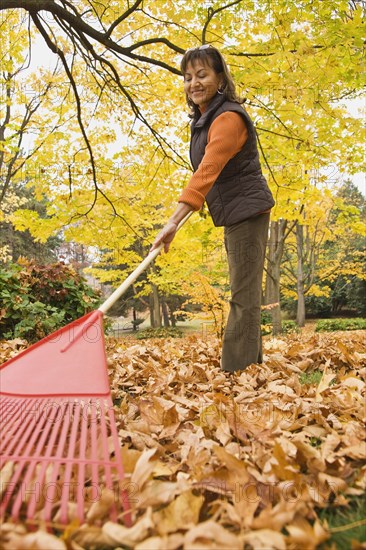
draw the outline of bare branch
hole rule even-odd
[[[133,45],[128,48],[130,52],[138,48],[148,44],[162,43],[167,45],[172,50],[178,52],[176,53],[184,54],[185,50],[175,45],[167,39],[163,38],[150,38],[152,39],[148,39],[141,41],[137,42]]]
[[[274,55],[279,52],[265,52],[261,53],[255,52],[257,53],[243,52],[232,52],[230,55],[238,57],[254,58],[257,57],[269,57]],[[328,46],[318,45],[315,45],[311,46],[314,50],[321,49],[326,49],[327,47]],[[294,49],[290,50],[289,49],[287,53],[291,53],[294,54],[298,52],[298,50]],[[283,51],[285,51],[285,49],[282,43],[281,44]]]
[[[175,74],[180,75],[180,71],[166,63],[149,57],[141,56],[132,53],[132,47],[123,47],[113,40],[109,38],[108,33],[103,33],[97,30],[85,22],[82,18],[82,14],[78,14],[74,8],[72,13],[52,0],[4,0],[0,6],[0,10],[22,8],[28,11],[32,16],[37,14],[41,11],[48,11],[56,18],[68,24],[71,28],[88,36],[106,47],[109,51],[119,53],[127,57],[144,61],[153,65],[159,66]],[[175,51],[183,51],[178,49],[175,45]],[[46,42],[49,46],[49,42],[46,39]],[[169,45],[169,41],[164,42]],[[44,32],[42,35],[45,38]]]
[[[234,5],[241,3],[244,0],[234,0],[234,1],[221,7],[217,9],[213,9],[212,7],[208,8],[208,12],[207,19],[203,27],[202,32],[202,44],[206,44],[206,37],[207,29],[213,17],[218,13]]]
[[[114,82],[115,82],[120,90],[129,102],[133,112],[140,121],[144,123],[153,135],[166,156],[177,163],[176,159],[167,154],[164,148],[164,145],[178,156],[184,167],[186,164],[185,160],[178,154],[173,149],[166,139],[157,132],[149,123],[132,97],[128,92],[125,86],[121,83],[119,75],[114,66],[111,62],[96,53],[92,45],[82,33],[80,33],[79,37],[85,47],[92,55],[95,60],[99,62],[102,66],[105,65],[111,70]]]
[[[136,0],[136,2],[125,12],[111,24],[109,28],[105,34],[107,38],[109,38],[116,27],[123,21],[131,15],[138,7],[143,1],[144,0]]]
[[[287,135],[276,132],[260,127],[256,126],[256,130],[258,131],[262,131],[268,133],[279,136],[279,137],[283,137],[287,139],[296,140],[294,141],[304,142],[304,140],[300,138],[293,137],[292,135]]]

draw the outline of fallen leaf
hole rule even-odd
[[[148,537],[150,529],[154,527],[154,522],[153,524],[151,509],[148,509],[144,516],[140,519],[130,528],[109,521],[104,524],[102,528],[102,532],[110,546],[114,547],[119,545],[130,546],[134,547],[136,543],[141,541]]]
[[[11,487],[7,485],[11,479],[13,475],[14,469],[14,463],[11,461],[7,461],[0,471],[0,496],[1,496],[8,490],[6,489],[11,489]]]
[[[182,529],[186,530],[198,523],[200,511],[204,501],[204,496],[195,496],[190,490],[181,494],[166,507],[160,511],[153,514],[153,519],[157,525],[157,529],[160,535],[165,535]]]
[[[211,520],[202,523],[190,529],[186,534],[184,538],[184,550],[213,548],[220,549],[229,549],[231,550],[242,547],[242,538],[234,535],[217,523]]]
[[[323,400],[322,393],[326,391],[329,388],[330,384],[334,379],[336,375],[333,373],[328,372],[327,367],[325,365],[322,377],[318,385],[316,392],[316,402],[319,402]]]
[[[244,534],[243,539],[245,545],[251,545],[251,548],[257,550],[286,550],[286,540],[284,536],[280,533],[276,531],[269,529],[261,529]]]
[[[296,548],[305,548],[308,550],[315,550],[319,544],[327,540],[330,536],[329,532],[325,529],[318,520],[315,521],[313,526],[304,518],[298,516],[292,523],[286,526],[286,530],[289,532],[288,543],[295,545]]]
[[[2,546],[2,550],[68,550],[65,544],[60,538],[40,530],[33,533],[29,533],[22,536],[16,533],[12,533],[8,535],[8,540]]]
[[[87,513],[86,517],[87,523],[94,523],[97,521],[101,521],[106,518],[109,513],[111,508],[115,501],[115,496],[113,491],[107,488],[103,488],[99,497],[95,502],[93,502]]]
[[[131,476],[131,484],[137,487],[139,491],[141,491],[145,483],[151,475],[153,471],[155,465],[155,461],[150,461],[150,458],[154,456],[156,452],[156,448],[148,449],[143,452],[138,459],[136,463],[135,468]]]

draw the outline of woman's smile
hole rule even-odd
[[[221,84],[221,78],[208,64],[204,64],[198,60],[192,65],[190,62],[184,75],[184,89],[189,99],[201,109],[205,107],[216,94]]]

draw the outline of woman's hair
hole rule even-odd
[[[180,69],[183,76],[186,72],[188,64],[191,63],[193,66],[197,60],[207,65],[214,70],[216,74],[222,74],[223,78],[223,85],[220,90],[226,100],[244,104],[245,99],[240,98],[236,92],[235,84],[225,61],[221,53],[214,47],[210,45],[204,45],[199,47],[188,49],[185,53],[181,61]],[[191,115],[193,116],[200,113],[198,108],[186,94],[187,103],[191,110]]]

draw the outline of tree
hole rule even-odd
[[[280,292],[281,263],[283,255],[285,241],[288,234],[287,226],[288,224],[287,220],[282,219],[270,222],[269,239],[268,245],[267,262],[265,270],[266,274],[265,283],[264,304],[269,305],[276,304],[271,308],[270,312],[273,334],[276,335],[282,331],[281,313]]]
[[[364,298],[366,290],[365,267],[364,263],[365,239],[366,232],[365,223],[365,199],[353,183],[346,180],[340,187],[334,198],[334,206],[330,213],[329,220],[330,230],[336,237],[325,242],[320,259],[323,264],[316,274],[316,282],[321,289],[328,289],[328,292],[319,297],[315,296],[307,298],[307,307],[312,313],[319,316],[330,315],[340,315],[344,309],[364,316],[366,306]]]
[[[366,234],[366,229],[360,218],[360,212],[356,207],[345,204],[342,198],[338,198],[329,191],[310,188],[302,213],[302,219],[297,222],[285,248],[285,262],[283,266],[284,275],[283,279],[285,295],[297,299],[297,323],[302,327],[305,322],[305,312],[306,298],[329,298],[332,293],[332,287],[337,280],[363,279],[363,268],[361,259],[358,255],[357,249],[352,245],[358,237]]]
[[[10,12],[1,23],[0,48],[2,53],[0,79],[0,85],[2,97],[0,115],[0,209],[11,192],[11,186],[26,179],[26,169],[29,165],[29,161],[46,145],[49,138],[59,127],[59,120],[54,111],[50,114],[44,107],[47,100],[54,92],[58,82],[58,74],[57,67],[52,71],[42,71],[37,75],[33,72],[25,76],[30,63],[30,53],[26,48],[28,33],[24,26],[24,18],[19,17],[17,13]],[[27,151],[25,152],[25,142],[27,142]]]
[[[2,253],[0,256],[0,263],[5,263],[8,261],[17,262],[20,257],[31,259],[44,264],[57,261],[62,241],[60,236],[52,236],[43,243],[35,241],[35,240],[28,230],[18,232],[10,221],[2,221],[0,224],[0,249]],[[13,210],[21,205],[23,207],[38,213],[41,218],[45,216],[46,208],[46,201],[38,202],[30,190],[23,185],[12,186],[12,192],[7,194],[3,201],[2,209],[5,220],[9,219]]]
[[[27,19],[59,59],[70,87],[64,103],[70,113],[74,111],[80,130],[67,121],[61,137],[51,143],[41,160],[44,171],[34,185],[35,192],[53,197],[46,221],[24,210],[12,219],[18,228],[27,228],[41,240],[66,226],[65,235],[83,245],[124,250],[126,270],[135,265],[141,258],[130,250],[132,242],[139,237],[147,245],[170,212],[180,190],[190,176],[187,159],[188,126],[178,67],[180,55],[189,46],[212,42],[223,50],[243,95],[247,97],[246,105],[256,125],[263,162],[276,199],[273,221],[286,220],[289,229],[300,220],[306,191],[316,178],[320,185],[334,177],[326,171],[329,166],[352,173],[362,169],[362,145],[360,120],[349,115],[342,101],[348,97],[357,97],[362,86],[362,46],[361,5],[340,0],[330,3],[280,0],[249,4],[242,1],[204,6],[178,0],[173,7],[160,1],[148,3],[136,2],[125,11],[119,1],[104,4],[80,0],[73,4],[48,0],[26,1],[4,0],[0,10],[23,8],[27,14]],[[177,291],[180,282],[199,261],[193,245],[200,250],[199,238],[192,241],[192,232],[188,227],[177,242],[179,253],[157,261],[158,270],[148,276],[162,294],[169,284],[172,293]],[[203,239],[210,223],[196,217],[190,224]],[[220,230],[212,230],[212,243],[221,237]],[[120,139],[119,149],[114,156],[109,149]],[[115,282],[126,275],[116,269]]]

